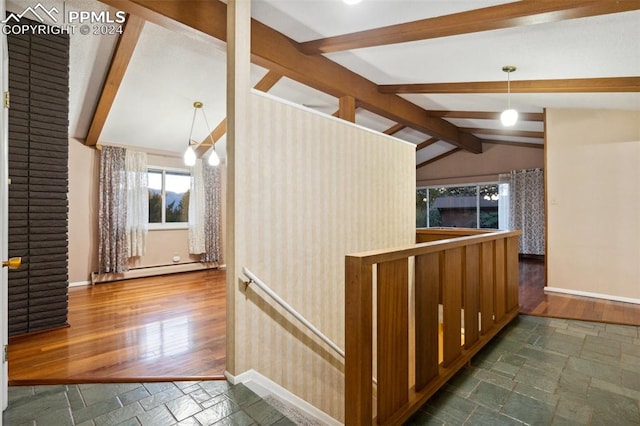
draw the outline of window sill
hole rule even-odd
[[[148,226],[149,231],[153,231],[176,230],[187,230],[188,228],[188,223],[167,223],[163,224],[149,224],[149,228]]]

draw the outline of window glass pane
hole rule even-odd
[[[149,170],[148,172],[149,204],[149,223],[162,223],[162,172]]]
[[[429,217],[429,225],[432,227],[440,226],[447,227],[456,227],[477,228],[477,211],[476,207],[477,203],[475,186],[462,186],[455,187],[429,188],[429,195],[430,206]]]
[[[166,205],[165,214],[165,220],[167,223],[184,222],[188,222],[188,210],[190,186],[190,176],[188,175],[169,172],[165,172],[165,201]]]
[[[423,188],[419,188],[416,192],[416,227],[419,228],[428,226],[427,221],[427,189]]]
[[[485,228],[498,229],[498,208],[499,198],[498,187],[497,183],[492,185],[484,185],[480,186],[480,228]]]

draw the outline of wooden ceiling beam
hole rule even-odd
[[[351,96],[342,96],[339,100],[338,118],[348,121],[355,124],[356,103],[355,98]]]
[[[96,108],[93,115],[85,141],[86,146],[96,146],[99,140],[108,116],[132,56],[145,23],[144,19],[142,19],[134,15],[129,15],[123,27],[123,31],[118,40],[112,58],[99,98]]]
[[[640,1],[591,1],[557,0],[555,1],[521,1],[405,23],[310,41],[299,45],[300,50],[306,54],[319,54],[422,40],[522,26],[555,22],[572,19],[616,13],[640,9]]]
[[[483,119],[500,120],[501,112],[468,111],[440,111],[430,110],[426,112],[433,116],[444,118],[476,119]],[[521,121],[533,121],[540,122],[544,121],[544,113],[531,113],[519,112],[518,119]]]
[[[338,98],[345,96],[352,96],[356,99],[357,105],[374,113],[422,132],[439,138],[474,153],[482,153],[482,145],[477,137],[459,131],[456,126],[441,118],[429,116],[422,108],[394,94],[381,94],[374,83],[323,56],[309,56],[300,52],[295,41],[256,20],[252,20],[251,30],[252,62],[289,78]],[[221,40],[226,41],[226,4],[217,1],[177,0],[100,0],[104,3],[124,11],[136,14],[151,22],[177,30],[193,29]]]
[[[208,149],[226,134],[227,128],[227,120],[225,117],[208,136],[199,144],[195,150],[196,156],[199,158],[206,153]],[[213,140],[213,143],[210,141]]]
[[[416,166],[416,170],[424,167],[435,162],[452,155],[462,150],[459,148],[454,148],[454,149],[428,160],[421,163]]]
[[[440,141],[439,139],[435,138],[430,138],[416,145],[416,151],[418,151],[429,146],[434,144]]]
[[[383,131],[383,133],[388,135],[392,135],[406,128],[406,125],[398,123]]]
[[[607,92],[640,92],[640,77],[613,77],[609,78],[556,79],[542,80],[510,80],[510,93],[584,93]],[[471,82],[455,83],[432,83],[380,85],[379,89],[381,93],[392,94],[472,94],[495,93],[507,93],[507,85],[506,81]]]
[[[543,139],[544,137],[544,132],[528,131],[501,129],[477,128],[461,128],[463,131],[475,134],[494,135],[498,135],[518,137],[538,138]]]
[[[495,140],[481,139],[483,144],[487,144],[504,145],[521,147],[541,149],[544,149],[544,144],[531,143],[521,142],[513,142],[509,141]]]
[[[279,74],[272,71],[268,71],[266,75],[253,87],[256,89],[264,92],[268,92],[283,76]]]

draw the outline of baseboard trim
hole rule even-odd
[[[637,299],[625,297],[596,293],[583,291],[560,288],[556,287],[547,286],[543,288],[545,292],[568,294],[569,295],[588,297],[601,299],[620,302],[636,304],[640,304],[640,299]]]
[[[242,383],[262,398],[269,395],[273,395],[297,408],[327,425],[341,425],[343,424],[322,411],[256,371],[252,369],[233,377],[227,370],[224,374],[228,381],[233,384]]]
[[[69,283],[68,287],[70,288],[73,287],[77,287],[90,285],[92,284],[91,281],[81,281],[77,282]]]
[[[108,273],[100,274],[96,272],[91,272],[91,284],[109,282],[129,279],[140,278],[184,272],[192,272],[218,268],[222,266],[215,263],[205,263],[194,262],[188,263],[154,266],[137,268],[133,268],[126,272],[122,273]]]

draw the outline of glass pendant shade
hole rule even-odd
[[[212,149],[210,154],[208,158],[208,164],[211,166],[218,166],[220,163],[220,159],[218,155],[214,149]]]
[[[190,144],[184,154],[184,161],[185,165],[190,167],[195,165],[196,163],[196,155],[191,145]]]
[[[510,108],[502,112],[500,118],[503,125],[503,126],[508,127],[513,126],[517,122],[518,116],[518,112],[514,109]]]

